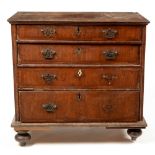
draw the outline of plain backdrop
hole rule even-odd
[[[145,154],[149,153],[150,155],[155,153],[155,82],[155,13],[154,0],[39,0],[0,0],[0,154],[31,155],[38,154],[36,155],[49,154],[66,154],[70,155],[72,154],[76,155],[83,154],[109,154],[107,155],[116,154],[126,154],[124,155],[133,154]],[[17,142],[14,139],[15,132],[10,126],[12,120],[14,115],[13,81],[12,68],[11,36],[10,24],[6,20],[17,11],[99,11],[107,11],[112,12],[116,11],[123,12],[138,12],[151,21],[147,28],[146,62],[145,73],[145,84],[144,107],[144,115],[148,123],[147,129],[143,130],[143,135],[134,143],[130,142],[126,133],[126,130],[106,130],[102,128],[54,128],[47,132],[37,132],[32,134],[32,139],[31,144],[23,148],[19,146]]]

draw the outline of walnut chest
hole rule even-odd
[[[143,117],[143,103],[144,81],[144,67],[145,47],[146,25],[150,22],[139,14],[135,13],[93,12],[69,12],[18,12],[7,20],[11,23],[12,37],[14,76],[15,108],[15,118],[12,125],[17,133],[16,139],[21,145],[25,145],[27,141],[31,138],[29,131],[47,129],[53,126],[102,126],[106,128],[126,128],[133,141],[142,133],[141,128],[146,128],[146,123]]]

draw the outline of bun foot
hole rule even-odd
[[[21,131],[17,133],[15,137],[16,141],[18,141],[20,146],[25,146],[27,142],[31,139],[31,135],[28,133],[24,131]]]
[[[140,129],[128,129],[127,132],[129,136],[130,136],[132,141],[135,141],[140,135],[141,137],[142,131],[141,129]]]

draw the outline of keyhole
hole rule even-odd
[[[77,73],[78,77],[82,77],[82,73],[83,74],[81,69],[79,69],[79,71]]]
[[[76,31],[76,35],[79,36],[80,34],[80,30],[79,26],[77,26]]]
[[[80,55],[81,54],[81,50],[82,50],[79,46],[78,49],[77,47],[75,51],[77,55]]]
[[[78,93],[77,96],[77,100],[80,101],[81,101],[82,97],[80,93]]]

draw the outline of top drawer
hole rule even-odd
[[[18,25],[17,28],[17,39],[20,40],[50,40],[57,41],[55,40],[68,41],[116,41],[140,41],[142,37],[141,35],[142,29],[142,27],[134,26],[68,26],[56,25],[58,26],[52,25]]]

